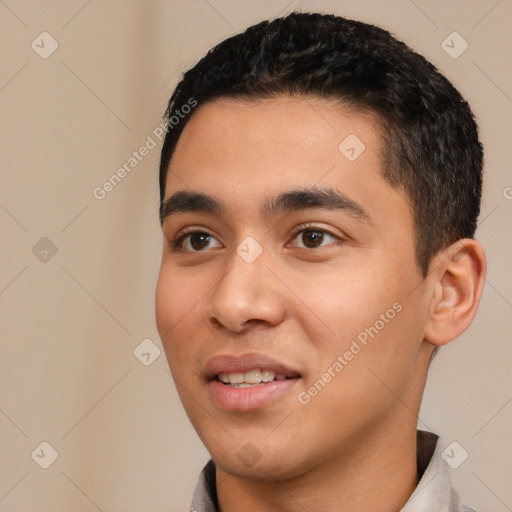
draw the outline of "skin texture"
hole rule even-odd
[[[224,213],[187,212],[170,215],[163,222],[164,248],[156,295],[157,325],[180,397],[191,421],[216,463],[220,510],[313,511],[399,510],[417,485],[415,436],[418,412],[432,349],[452,340],[468,327],[477,309],[485,274],[485,259],[480,245],[475,240],[461,240],[437,254],[425,279],[415,262],[413,214],[405,194],[389,185],[380,175],[381,142],[375,118],[317,98],[282,97],[269,100],[248,101],[220,99],[199,107],[183,131],[172,159],[166,185],[166,198],[181,190],[208,193],[223,203]],[[302,377],[286,392],[262,409],[233,411],[223,409],[212,401],[204,371],[209,359],[220,354],[240,355],[255,352],[267,355],[295,370]],[[287,191],[331,186],[362,206],[369,217],[365,220],[349,212],[311,208],[265,216],[260,209],[266,198]],[[402,309],[305,405],[298,400],[349,348],[359,333],[373,325],[396,302]],[[191,226],[212,236],[206,248],[194,251],[190,235],[176,251],[171,244],[183,229]],[[262,254],[250,265],[235,250],[250,235],[264,248]],[[365,150],[352,162],[337,147],[351,133],[365,143]],[[319,247],[305,248],[303,234],[293,231],[307,222],[307,229],[327,230]],[[248,442],[260,459],[245,465],[238,454]]]

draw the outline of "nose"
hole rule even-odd
[[[206,310],[207,320],[214,328],[225,329],[238,334],[257,324],[268,326],[275,326],[282,322],[285,316],[285,309],[283,293],[275,276],[267,266],[266,258],[262,255],[253,263],[248,263],[235,251],[228,263],[227,271],[222,279],[218,283],[210,296]]]

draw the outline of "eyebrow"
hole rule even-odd
[[[311,188],[291,190],[265,199],[260,210],[266,216],[277,216],[278,214],[309,209],[320,209],[344,212],[362,221],[371,223],[371,218],[365,209],[358,203],[343,193],[330,187],[315,187]],[[160,210],[160,218],[161,224],[169,216],[182,213],[199,212],[221,214],[226,212],[226,208],[220,200],[209,194],[183,190],[175,193],[162,203]]]

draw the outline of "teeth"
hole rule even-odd
[[[275,377],[275,372],[271,370],[262,370],[262,374],[261,372],[263,382],[268,382],[272,381]]]
[[[244,382],[244,374],[242,373],[230,373],[229,375],[228,373],[229,381],[234,384],[239,384]]]
[[[250,371],[243,374],[243,381],[246,383],[250,384],[254,384],[261,383],[262,379],[262,377],[261,373],[259,369],[255,369]]]
[[[265,369],[262,370],[257,368],[244,373],[219,373],[218,377],[221,382],[231,385],[235,385],[238,387],[248,387],[252,385],[258,385],[262,383],[270,382],[275,379],[280,380],[285,380],[286,376],[282,374],[276,374],[273,370]]]

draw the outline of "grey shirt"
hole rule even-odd
[[[443,445],[441,439],[436,435],[427,431],[417,430],[417,459],[418,475],[420,480],[415,490],[400,512],[476,512],[474,509],[462,503],[457,493],[452,486],[450,471],[448,465],[442,457]],[[191,506],[188,512],[218,512],[216,485],[216,468],[214,463],[211,459],[203,469],[200,475],[194,492]]]

